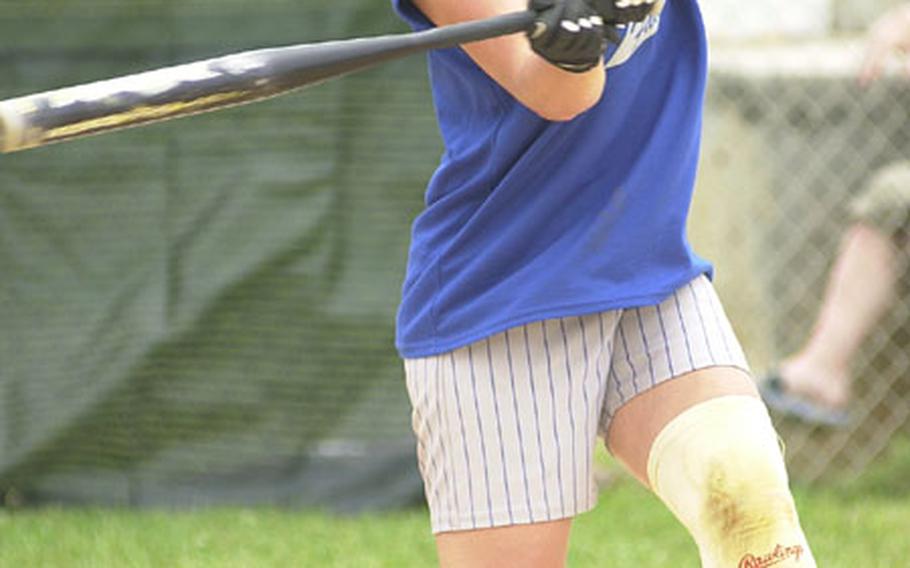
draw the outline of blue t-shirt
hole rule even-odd
[[[706,74],[706,39],[696,0],[667,0],[663,13],[626,29],[624,41],[607,52],[607,84],[601,102],[569,122],[550,122],[539,117],[507,93],[458,48],[433,51],[428,56],[432,91],[445,151],[427,189],[425,210],[415,219],[395,342],[402,356],[412,358],[447,352],[512,327],[539,320],[657,303],[697,275],[711,272],[711,266],[691,251],[685,232],[697,165]],[[397,12],[416,30],[433,25],[409,0],[393,0]]]

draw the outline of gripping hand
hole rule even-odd
[[[598,65],[606,47],[604,21],[601,15],[585,0],[530,0],[529,8],[537,12],[538,16],[535,27],[527,33],[533,51],[548,61],[564,70],[577,73],[585,72]]]

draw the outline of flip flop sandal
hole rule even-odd
[[[771,371],[759,385],[759,391],[767,406],[776,412],[796,418],[806,423],[830,427],[846,427],[849,423],[849,413],[845,410],[831,409],[818,404],[802,396],[787,392],[782,379],[777,371]]]

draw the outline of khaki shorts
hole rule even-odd
[[[659,305],[549,320],[521,326],[446,354],[404,361],[408,391],[413,407],[413,425],[418,444],[418,457],[434,533],[549,521],[574,516],[592,508],[598,499],[592,458],[597,438],[605,434],[616,411],[630,399],[667,380],[698,369],[715,366],[733,366],[748,370],[746,360],[711,283],[704,275],[685,285]]]
[[[878,171],[873,177],[863,192],[851,201],[849,208],[851,218],[856,221],[861,221],[879,229],[887,234],[900,239],[905,238],[910,220],[910,161],[894,163]]]

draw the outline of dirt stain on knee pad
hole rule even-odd
[[[761,468],[733,477],[728,468],[715,464],[708,470],[706,500],[702,514],[703,527],[710,533],[724,561],[733,566],[741,566],[744,558],[760,559],[773,553],[778,546],[787,547],[789,543],[779,543],[775,541],[781,534],[792,533],[794,527],[798,527],[795,508],[788,494],[763,483]],[[745,564],[750,568],[759,568],[780,563],[782,558],[767,563]]]

